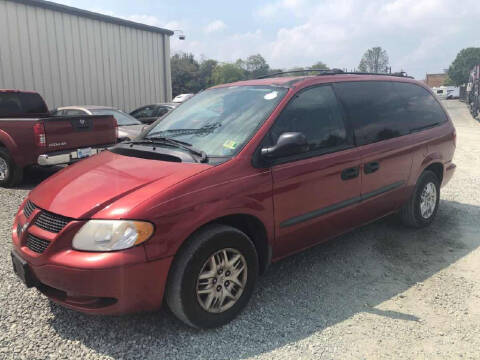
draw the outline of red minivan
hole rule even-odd
[[[116,314],[159,309],[164,301],[176,316],[188,325],[206,328],[219,326],[231,320],[244,308],[252,294],[258,276],[273,262],[389,214],[398,213],[407,225],[419,228],[430,224],[437,213],[441,187],[449,181],[454,171],[455,130],[446,111],[425,85],[406,77],[359,74],[325,71],[316,76],[279,77],[244,81],[215,87],[200,93],[146,129],[138,139],[121,143],[98,155],[62,170],[35,188],[21,206],[16,216],[12,233],[14,247],[12,257],[15,271],[27,286],[34,286],[51,299],[69,308],[92,314]]]

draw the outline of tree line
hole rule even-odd
[[[201,90],[219,84],[257,78],[261,76],[277,73],[285,70],[272,68],[260,54],[251,55],[244,59],[239,59],[232,63],[219,62],[213,59],[202,59],[198,61],[192,53],[177,53],[171,57],[172,92],[174,96],[183,93],[196,93]],[[448,83],[454,85],[464,84],[468,81],[469,73],[473,66],[480,63],[480,48],[471,47],[461,50],[447,71],[449,78]],[[376,73],[390,73],[391,69],[387,52],[382,47],[374,47],[367,50],[361,58],[358,68],[352,71]],[[308,67],[295,67],[286,70],[304,70],[308,74],[308,70],[317,69],[330,69],[325,63],[320,61]]]
[[[282,69],[271,68],[262,55],[258,54],[252,55],[244,59],[239,59],[233,63],[224,63],[211,59],[202,59],[198,62],[193,54],[187,53],[177,53],[171,57],[172,92],[174,96],[183,93],[195,93],[201,90],[215,85],[243,80],[254,79],[263,76],[276,73],[283,71]],[[329,69],[327,65],[320,61],[309,67],[298,67],[291,70]]]

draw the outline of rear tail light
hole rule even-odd
[[[39,147],[45,147],[46,145],[46,136],[44,127],[43,123],[37,123],[35,124],[34,124],[33,128],[35,140],[35,144]]]
[[[119,134],[118,123],[115,117],[113,117],[114,121],[114,124],[116,133],[115,137],[115,141],[116,143],[119,137]]]

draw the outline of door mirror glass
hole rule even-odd
[[[263,148],[261,150],[261,155],[265,158],[277,158],[297,154],[308,151],[309,145],[308,147],[307,139],[305,135],[299,132],[287,132],[281,134],[278,139],[276,144],[274,146]]]

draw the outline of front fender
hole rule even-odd
[[[199,228],[224,216],[242,214],[253,216],[263,224],[266,230],[268,243],[272,245],[274,237],[274,224],[271,177],[270,172],[264,172],[259,174],[224,183],[185,195],[151,208],[154,215],[151,220],[155,223],[157,231],[154,237],[145,244],[148,259],[152,260],[174,255],[185,241]]]

